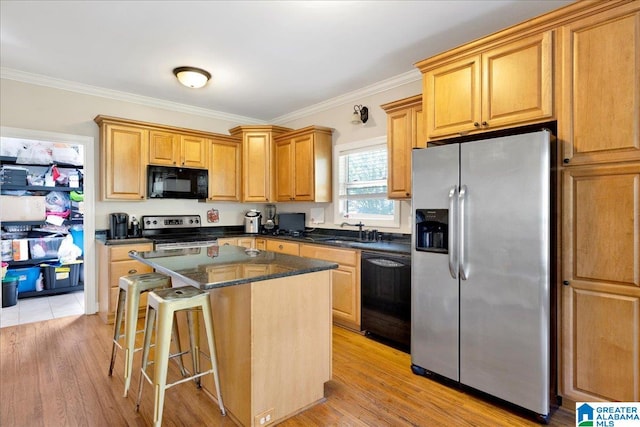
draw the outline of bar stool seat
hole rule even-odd
[[[154,426],[160,426],[162,421],[164,398],[166,389],[189,380],[194,380],[200,388],[200,377],[212,373],[215,384],[218,402],[222,415],[226,415],[221,395],[215,345],[211,304],[209,294],[195,287],[187,286],[177,288],[164,289],[151,291],[148,295],[140,380],[136,410],[139,409],[145,379],[153,386],[154,398]],[[185,376],[181,379],[172,383],[167,383],[168,362],[171,356],[169,352],[171,331],[175,325],[175,313],[186,310],[193,370],[190,376]],[[193,314],[201,313],[204,321],[210,355],[211,368],[200,373],[200,358],[202,354],[200,350],[198,317]],[[153,377],[149,375],[147,368],[150,364],[149,359],[149,351],[151,339],[155,325],[155,347],[153,365]]]
[[[159,273],[144,273],[130,275],[121,277],[119,281],[119,287],[117,307],[114,325],[113,341],[110,366],[108,375],[112,376],[114,366],[116,357],[116,351],[118,347],[124,350],[124,395],[126,398],[130,386],[134,352],[139,350],[143,347],[135,348],[135,337],[138,332],[143,332],[137,330],[137,326],[139,311],[139,303],[141,295],[152,290],[172,287],[170,277]],[[124,331],[122,331],[122,321],[124,317]],[[119,342],[122,338],[122,344]]]

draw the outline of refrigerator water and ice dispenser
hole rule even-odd
[[[448,209],[416,209],[416,239],[415,244],[418,251],[443,253],[444,254],[448,253]]]

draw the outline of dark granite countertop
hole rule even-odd
[[[317,244],[334,247],[405,254],[411,254],[410,239],[409,235],[387,235],[391,237],[376,241],[359,241],[357,238],[357,233],[351,233],[340,230],[328,229],[324,229],[320,232],[316,232],[306,233],[302,236],[275,235],[267,234],[247,234],[241,231],[242,227],[223,227],[226,229],[219,231],[214,227],[208,227],[212,229],[211,236],[219,238],[250,237],[261,238],[278,239],[301,243]],[[110,239],[106,239],[106,232],[96,232],[96,240],[101,243],[108,245],[116,245],[146,243],[150,243],[151,240],[144,238]]]
[[[261,251],[234,246],[213,246],[206,248],[197,248],[140,252],[130,252],[130,257],[140,261],[152,267],[158,271],[178,279],[190,285],[206,290],[236,285],[333,269],[339,267],[336,263],[265,251]],[[220,274],[223,268],[225,274]]]

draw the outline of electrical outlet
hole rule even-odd
[[[254,421],[254,425],[257,426],[261,426],[259,427],[266,426],[272,424],[274,420],[274,416],[273,413],[274,409],[272,408],[271,408],[255,416]]]

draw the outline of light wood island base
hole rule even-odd
[[[214,327],[223,402],[229,417],[240,426],[264,426],[282,421],[324,400],[324,384],[331,379],[332,365],[332,335],[331,272],[326,270],[210,290],[213,309]],[[202,380],[203,387],[213,398],[215,391],[212,378],[206,375]],[[179,318],[182,330],[181,339],[187,340],[185,319]],[[205,336],[201,324],[200,335]]]

